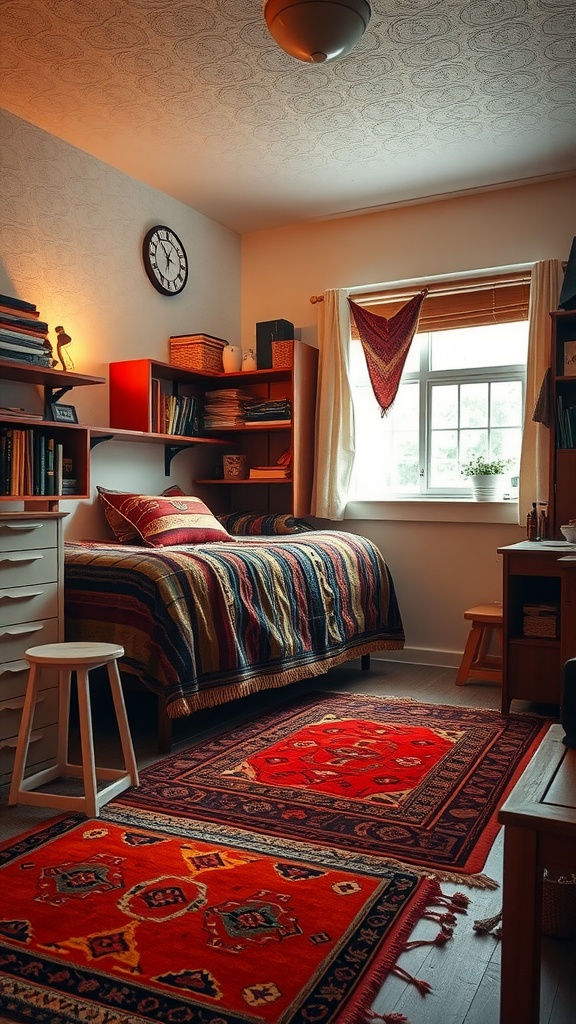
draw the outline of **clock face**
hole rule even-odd
[[[143,259],[147,275],[156,289],[165,295],[175,295],[181,292],[185,287],[188,275],[188,260],[183,244],[175,233],[169,228],[163,225],[157,225],[147,232],[143,244]]]

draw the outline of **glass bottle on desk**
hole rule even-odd
[[[527,539],[531,541],[536,541],[538,538],[538,518],[536,502],[532,502],[532,509],[528,512],[526,522],[526,531]]]

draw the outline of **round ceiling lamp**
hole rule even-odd
[[[264,15],[270,33],[281,48],[295,59],[311,63],[321,63],[341,57],[350,52],[364,34],[371,17],[371,8],[367,0],[265,0]]]

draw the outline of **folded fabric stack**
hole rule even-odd
[[[246,423],[263,423],[271,421],[286,420],[291,420],[291,402],[287,399],[280,400],[253,400],[246,403],[244,412]]]
[[[40,320],[38,310],[34,304],[10,296],[0,295],[0,359],[46,367],[53,367],[52,349],[48,338],[48,324]]]

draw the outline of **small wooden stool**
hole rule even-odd
[[[488,604],[473,607],[464,612],[464,618],[472,622],[471,628],[455,681],[457,685],[463,685],[468,681],[474,679],[491,681],[502,685],[502,661],[501,654],[497,655],[488,653],[493,635],[497,637],[501,651],[502,639],[502,604]]]
[[[116,659],[124,655],[124,648],[114,644],[82,642],[45,644],[28,649],[23,657],[31,664],[16,750],[13,773],[9,794],[9,804],[27,804],[82,811],[89,817],[98,817],[100,807],[125,789],[139,784],[138,773]],[[44,667],[57,668],[59,675],[58,730],[57,737],[57,764],[24,778],[30,738],[41,673]],[[106,665],[111,689],[125,766],[124,770],[96,767],[95,761],[89,688],[89,671]],[[69,763],[69,723],[71,676],[72,671],[76,672],[82,759],[82,766]],[[58,778],[84,778],[84,796],[31,791]],[[97,791],[97,779],[108,780],[108,784]]]

